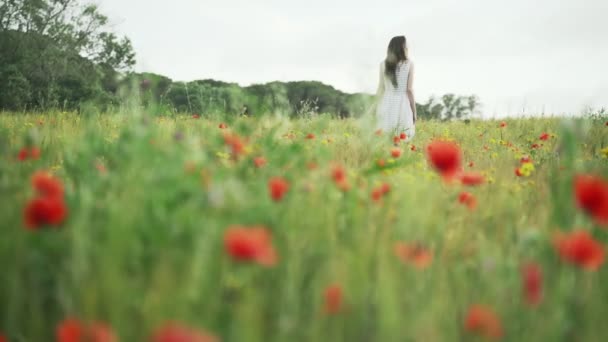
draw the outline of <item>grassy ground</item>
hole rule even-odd
[[[53,341],[58,324],[68,317],[107,323],[121,341],[145,341],[168,320],[203,331],[225,341],[458,341],[482,339],[466,322],[471,305],[482,304],[495,314],[501,333],[488,334],[506,341],[603,341],[608,333],[608,272],[603,264],[594,272],[563,261],[552,244],[555,232],[585,229],[604,245],[608,234],[576,207],[572,189],[572,177],[579,172],[608,176],[608,162],[600,150],[608,146],[608,128],[603,121],[544,119],[505,120],[505,128],[495,121],[451,122],[420,122],[414,140],[400,143],[401,157],[391,157],[392,137],[375,135],[371,122],[363,120],[333,121],[325,118],[295,121],[243,118],[227,122],[227,129],[217,128],[220,123],[188,117],[162,118],[114,115],[83,118],[65,112],[42,115],[0,115],[0,261],[0,329],[10,341]],[[64,183],[67,215],[62,225],[29,229],[24,226],[24,207],[34,195],[29,179],[38,170],[48,170]],[[463,150],[463,169],[483,173],[487,182],[473,189],[444,182],[427,162],[425,148],[432,139],[440,137],[458,142]],[[233,225],[265,227],[271,234],[271,243],[277,254],[275,266],[235,260],[225,251],[225,231]],[[522,285],[521,267],[531,261],[542,269],[541,302],[534,306],[526,302]],[[408,262],[395,255],[396,242],[417,243],[427,259]],[[273,177],[284,177],[290,188],[279,202],[270,198],[268,181]],[[350,188],[344,192],[331,177],[334,165],[343,165]],[[535,169],[527,176],[517,177],[514,172],[524,155],[530,155]],[[18,161],[17,154],[23,148],[39,147],[40,158]],[[239,137],[245,149],[233,151],[225,142],[226,131]],[[470,192],[478,202],[474,209],[458,202],[461,191]],[[377,201],[372,198],[372,190],[386,182],[391,190]],[[256,168],[254,158],[265,157],[266,165]],[[326,296],[328,285],[340,289]],[[538,140],[542,132],[550,135],[547,141]]]

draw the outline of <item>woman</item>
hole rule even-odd
[[[408,58],[408,51],[405,36],[398,36],[391,39],[388,47],[387,56],[380,66],[380,80],[377,95],[379,102],[377,109],[378,129],[391,134],[399,135],[405,133],[409,141],[415,134],[415,124],[417,116],[413,88],[413,64]]]

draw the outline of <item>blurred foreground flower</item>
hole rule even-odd
[[[103,323],[95,322],[90,324],[86,324],[76,319],[70,318],[58,324],[56,331],[56,336],[57,342],[117,342],[118,340],[108,325]]]
[[[594,239],[587,231],[582,230],[578,230],[567,233],[558,233],[554,238],[554,245],[561,258],[565,261],[576,265],[590,271],[596,271],[604,263],[604,248],[602,244]]]
[[[522,283],[524,298],[526,303],[531,306],[535,306],[539,305],[542,299],[543,289],[543,280],[542,271],[540,265],[536,263],[528,263],[523,266],[521,273],[522,277]]]
[[[34,160],[38,159],[40,156],[40,149],[36,147],[32,147],[28,148],[22,148],[19,152],[16,158],[20,161],[25,161],[29,159]]]
[[[269,180],[268,185],[269,192],[272,199],[276,202],[280,201],[282,199],[289,189],[289,182],[281,177],[274,177]]]
[[[497,340],[501,339],[503,335],[503,329],[499,317],[489,308],[482,305],[477,304],[470,306],[465,321],[465,329],[470,332],[478,334],[486,338]]]
[[[34,230],[42,226],[52,225],[57,226],[62,224],[66,217],[68,212],[63,196],[64,192],[62,183],[50,174],[43,171],[37,171],[32,178],[32,186],[37,192],[36,196],[27,203],[24,209],[23,215],[26,228]]]
[[[474,210],[476,208],[477,204],[477,200],[474,195],[468,192],[461,192],[459,195],[458,199],[459,203],[460,203],[467,206],[470,210]]]
[[[581,175],[577,175],[574,180],[574,190],[577,206],[593,218],[599,225],[608,225],[608,181],[607,181],[596,175],[583,174]]]
[[[150,340],[152,342],[219,342],[218,338],[206,332],[198,330],[176,323],[166,323],[165,325],[155,331]]]
[[[483,184],[485,182],[485,178],[482,174],[475,172],[466,172],[468,173],[463,173],[460,177],[460,179],[463,185],[470,186],[475,186]]]
[[[459,146],[454,142],[439,140],[435,140],[427,146],[427,153],[428,159],[431,164],[445,179],[449,180],[455,177],[461,171],[461,151]]]
[[[418,269],[422,270],[430,266],[433,260],[433,256],[432,252],[420,244],[416,243],[397,242],[394,246],[394,251],[395,255],[399,258],[399,260],[406,264],[411,264]]]
[[[236,225],[228,227],[224,236],[224,246],[227,254],[231,256],[233,260],[245,262],[254,262],[264,266],[274,266],[277,262],[277,255],[275,250],[271,243],[271,232],[266,228],[262,226],[245,227]]]
[[[325,312],[328,314],[336,314],[340,312],[342,308],[342,303],[343,299],[342,290],[341,286],[337,284],[334,284],[327,287],[324,292],[325,306]]]

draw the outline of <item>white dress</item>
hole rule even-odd
[[[407,85],[411,63],[408,61],[399,63],[396,70],[397,87],[394,86],[391,80],[385,73],[385,65],[383,61],[380,66],[380,82],[383,82],[384,90],[377,109],[377,129],[381,129],[383,132],[391,134],[399,134],[405,132],[409,139],[413,138],[415,134],[415,127],[413,118],[413,114],[407,94]]]

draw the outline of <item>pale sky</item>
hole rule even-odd
[[[110,17],[114,30],[131,38],[139,61],[135,70],[158,73],[180,81],[210,78],[246,85],[273,81],[318,80],[347,92],[374,92],[378,84],[379,63],[385,58],[388,42],[394,35],[406,35],[416,70],[414,85],[418,102],[424,102],[429,96],[449,93],[479,95],[485,117],[516,115],[524,110],[527,115],[541,112],[578,114],[585,106],[608,107],[608,0],[459,0],[375,0],[371,1],[317,0],[296,1],[288,0],[98,0],[101,10]]]

